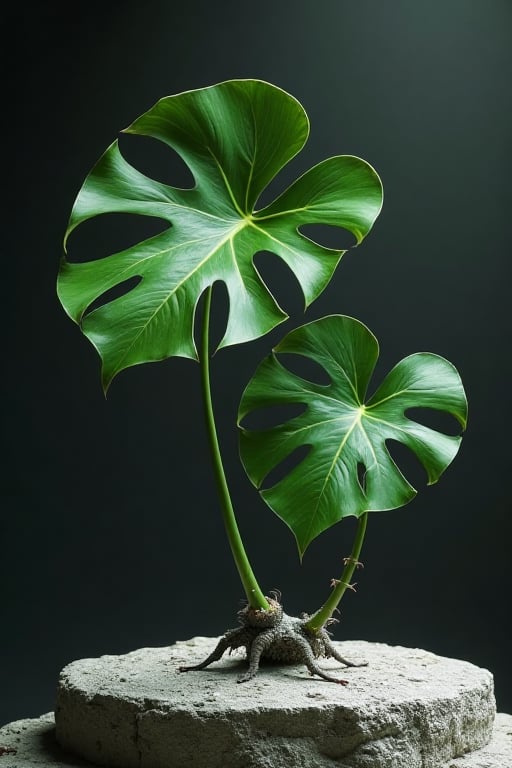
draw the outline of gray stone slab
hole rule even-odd
[[[3,726],[0,730],[0,768],[91,768],[91,763],[67,753],[56,743],[54,713],[50,712],[38,718],[19,720]]]
[[[359,641],[335,643],[340,653],[349,659],[369,661],[369,667],[342,669],[334,660],[324,660],[321,665],[350,681],[346,688],[312,677],[301,667],[264,666],[253,681],[237,685],[236,676],[246,664],[242,657],[229,657],[200,672],[177,673],[177,666],[199,662],[215,645],[218,639],[197,637],[166,648],[144,648],[125,655],[79,660],[65,667],[60,676],[56,709],[57,739],[63,747],[99,765],[122,768],[296,768],[439,768],[444,765],[467,768],[451,760],[490,742],[495,711],[492,673],[463,661],[445,658],[423,650]]]
[[[56,742],[54,718],[53,713],[47,713],[39,718],[16,721],[0,728],[0,768],[95,768],[92,763],[76,758],[65,753]],[[512,715],[497,713],[491,741],[487,746],[458,758],[449,761],[438,768],[512,768]],[[269,765],[268,768],[285,768],[280,764]],[[7,748],[12,751],[2,753],[1,748]]]

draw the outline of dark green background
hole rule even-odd
[[[342,311],[367,323],[381,341],[380,374],[408,353],[427,349],[448,357],[460,369],[470,401],[469,427],[458,457],[437,486],[426,488],[422,471],[405,455],[411,480],[422,485],[418,499],[399,511],[371,514],[357,593],[345,596],[335,638],[359,638],[421,648],[471,661],[494,672],[499,710],[511,712],[510,607],[511,586],[510,319],[512,64],[512,4],[507,0],[273,2],[209,4],[191,0],[182,4],[159,2],[86,5],[32,7],[22,4],[5,18],[14,50],[4,63],[4,165],[13,174],[4,191],[9,209],[3,223],[3,418],[6,449],[2,463],[0,660],[0,723],[52,710],[59,669],[76,658],[126,652],[144,646],[161,646],[196,634],[217,635],[233,623],[243,595],[222,532],[203,430],[197,365],[180,358],[123,372],[103,399],[96,353],[60,308],[54,291],[62,237],[75,195],[89,169],[118,132],[162,96],[236,77],[261,77],[289,91],[302,102],[311,119],[311,140],[274,189],[330,154],[360,154],[377,168],[384,182],[385,202],[381,217],[362,247],[345,255],[336,277],[305,318]],[[312,611],[325,597],[349,550],[354,525],[349,520],[316,539],[300,567],[292,535],[258,498],[238,464],[235,418],[239,395],[260,359],[285,331],[302,321],[302,300],[294,277],[275,259],[263,257],[259,265],[292,319],[258,342],[220,352],[213,363],[214,391],[229,478],[251,559],[264,589],[280,588],[287,612]],[[71,243],[82,258],[122,247],[150,231],[145,222],[109,221],[84,225]],[[189,178],[177,160],[141,138],[123,137],[126,156],[143,170],[179,186]]]

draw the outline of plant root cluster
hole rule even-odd
[[[247,671],[236,680],[240,683],[249,681],[257,674],[261,658],[284,664],[304,664],[312,675],[317,675],[327,681],[343,685],[349,684],[347,680],[337,678],[327,673],[319,667],[316,660],[320,658],[333,658],[348,667],[366,666],[366,662],[357,664],[342,657],[335,648],[330,638],[330,634],[324,627],[315,632],[308,628],[307,622],[310,617],[303,613],[300,618],[288,616],[277,599],[266,597],[270,610],[256,609],[246,606],[237,613],[241,626],[226,631],[211,654],[199,664],[179,667],[180,672],[204,669],[212,663],[220,659],[227,649],[230,653],[239,648],[245,648],[249,665]]]

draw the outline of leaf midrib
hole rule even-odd
[[[307,533],[307,540],[309,541],[311,536],[311,532],[314,526],[320,503],[333,471],[346,444],[355,428],[361,421],[361,411],[359,408],[355,415],[352,423],[343,437],[331,463],[330,467],[326,476],[319,494],[317,500],[316,504],[310,519],[310,524]]]
[[[130,344],[124,349],[123,354],[118,360],[116,367],[118,370],[137,341],[161,309],[184,283],[188,280],[210,259],[227,243],[232,242],[234,238],[246,225],[246,221],[242,220],[236,227],[233,227],[232,231],[218,243],[215,248],[206,255],[204,259],[200,262],[170,291],[162,302],[157,307],[148,319],[140,328],[139,332],[132,339]],[[238,262],[234,259],[237,270],[239,271]],[[152,254],[148,259],[156,254]],[[203,238],[206,240],[210,238]]]
[[[199,264],[181,280],[158,306],[145,323],[141,326],[139,331],[128,346],[123,350],[123,354],[117,361],[115,369],[118,370],[140,337],[161,309],[184,283],[228,242],[232,244],[235,237],[248,226],[252,226],[263,235],[278,243],[292,253],[295,253],[295,249],[267,232],[255,224],[252,219],[244,215],[237,206],[239,212],[242,218],[216,246],[213,250],[209,252]],[[138,261],[131,264],[121,273],[134,270],[137,266],[145,261],[161,254],[180,247],[191,242],[203,242],[216,236],[212,235],[201,239],[180,243],[174,247],[151,254]],[[234,250],[232,246],[233,261],[241,278],[238,262],[234,256]],[[236,203],[226,179],[226,184],[234,203]],[[212,217],[222,221],[230,221],[217,217]],[[204,212],[197,209],[192,209],[201,214]],[[173,202],[169,205],[182,206]],[[219,169],[223,172],[219,164]]]

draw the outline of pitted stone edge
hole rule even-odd
[[[15,749],[16,753],[4,753],[0,758],[0,768],[96,768],[92,763],[67,755],[60,748],[55,739],[55,727],[54,716],[51,711],[37,718],[20,720],[9,723],[0,728],[0,747]],[[442,768],[507,768],[512,765],[512,714],[498,713],[495,720],[492,739],[487,746],[468,754],[448,761]]]

